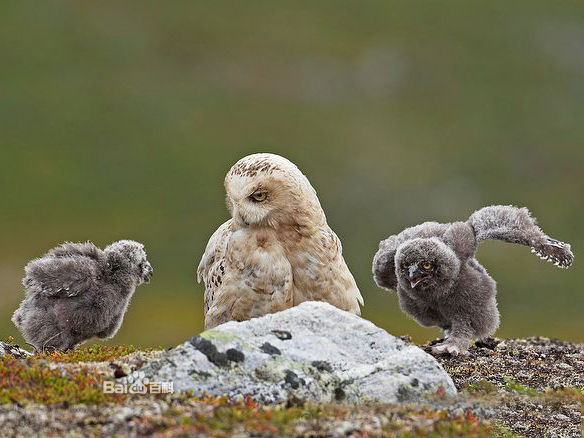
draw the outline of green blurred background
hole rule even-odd
[[[376,288],[369,271],[379,239],[426,220],[450,221],[467,218],[476,208],[495,203],[527,205],[539,219],[543,228],[556,238],[571,242],[576,254],[584,244],[584,4],[580,1],[334,1],[174,2],[3,2],[0,6],[0,337],[21,340],[9,318],[23,296],[20,282],[26,262],[65,240],[92,240],[100,246],[125,237],[144,242],[156,271],[152,284],[139,287],[115,342],[146,346],[171,346],[202,330],[202,286],[195,283],[195,268],[211,233],[229,216],[224,205],[223,177],[232,164],[247,153],[266,151],[282,154],[298,164],[316,188],[330,224],[343,241],[345,257],[365,297],[364,317],[398,335],[411,334],[417,342],[433,338],[438,331],[420,328],[399,311],[395,295]],[[488,241],[478,255],[498,283],[503,336],[541,335],[584,342],[583,264],[577,257],[574,268],[564,272],[532,256],[527,248]]]

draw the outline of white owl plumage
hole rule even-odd
[[[359,314],[363,298],[343,258],[341,242],[329,226],[315,191],[306,177],[294,164],[285,158],[274,154],[262,153],[247,156],[238,161],[228,172],[224,183],[227,195],[227,205],[232,217],[218,228],[211,237],[198,267],[198,280],[205,283],[205,327],[209,328],[231,320],[244,320],[283,310],[305,301],[325,301],[341,309]]]

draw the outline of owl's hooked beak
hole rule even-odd
[[[149,283],[153,275],[153,269],[150,263],[146,262],[143,266],[142,271],[143,272],[142,274],[143,278],[146,283]]]
[[[429,273],[424,271],[420,270],[417,264],[410,266],[408,271],[410,284],[412,289],[416,288],[424,279],[428,277]]]
[[[242,226],[246,227],[250,225],[250,223],[244,219],[243,215],[240,211],[239,209],[234,207],[232,210],[232,216],[236,223],[237,223]]]

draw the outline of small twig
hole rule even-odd
[[[34,352],[34,354],[38,354],[39,352],[37,348],[37,347],[30,343],[26,342],[25,343],[25,344],[33,348]]]
[[[54,335],[48,339],[43,343],[42,350],[44,354],[47,347],[47,343],[53,339],[63,333],[62,332],[62,331]],[[53,352],[57,351],[57,348],[53,346],[48,346],[54,349]]]

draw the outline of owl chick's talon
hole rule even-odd
[[[447,354],[454,356],[468,356],[469,354],[468,350],[457,345],[448,342],[444,342],[446,343],[439,344],[432,347],[432,353],[440,355]]]

